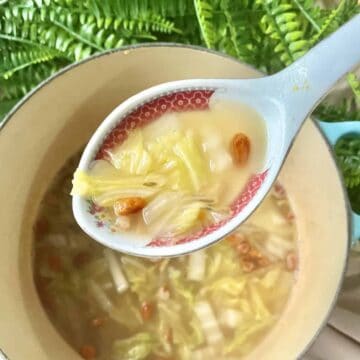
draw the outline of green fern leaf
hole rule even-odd
[[[319,31],[311,38],[310,42],[311,46],[315,44],[335,30],[352,17],[360,11],[360,7],[358,4],[357,0],[341,0],[337,7],[329,12],[327,11],[323,11],[324,17],[322,25]]]
[[[360,121],[360,110],[357,106],[355,97],[343,99],[339,103],[335,105],[331,105],[324,103],[318,106],[314,113],[315,116],[321,120],[329,122],[343,121],[348,120]]]
[[[347,77],[348,85],[349,83],[350,87],[352,90],[358,104],[360,105],[360,82],[359,80],[354,73],[349,73]]]
[[[225,17],[226,23],[226,27],[230,35],[225,37],[228,41],[228,45],[224,42],[224,46],[228,54],[242,59],[242,51],[246,49],[246,45],[242,44],[239,40],[239,34],[243,35],[242,40],[246,38],[246,44],[250,43],[250,38],[245,34],[249,33],[246,30],[246,22],[242,21],[242,17],[240,20],[236,21],[234,14],[231,7],[231,0],[222,0],[220,3],[220,8],[223,12]]]
[[[77,0],[29,0],[24,2],[29,6],[36,7],[44,7],[51,6],[55,4],[59,6],[83,13],[88,13],[93,15],[97,18],[101,18],[114,17],[120,19],[129,19],[138,18],[143,16],[147,16],[149,12],[160,15],[163,17],[180,17],[194,14],[195,12],[192,4],[192,0],[137,0],[85,0],[81,1]]]
[[[315,5],[313,0],[292,0],[294,4],[301,14],[309,23],[312,29],[319,33],[320,29],[320,25],[319,24],[321,20],[321,9],[317,6]]]
[[[97,50],[95,45],[90,43],[82,38],[82,34],[77,34],[56,21],[51,21],[51,18],[57,18],[53,11],[47,12],[42,9],[35,11],[25,8],[21,9],[14,7],[5,13],[5,17],[0,22],[0,38],[6,39],[7,38],[19,41],[26,40],[26,43],[39,44],[50,49],[59,51],[70,60],[81,60]],[[28,18],[30,13],[32,21],[24,20]]]
[[[309,46],[307,39],[305,38],[304,23],[304,19],[300,17],[298,8],[291,3],[284,1],[272,1],[268,0],[257,2],[264,7],[265,14],[262,18],[260,23],[264,33],[274,40],[277,44],[274,49],[275,54],[279,55],[281,61],[284,65],[288,65],[295,60],[305,54]]]
[[[338,140],[335,146],[335,151],[339,165],[342,170],[347,187],[351,188],[360,185],[360,135],[349,135]]]
[[[7,79],[13,75],[14,73],[32,65],[40,63],[49,61],[59,57],[60,53],[56,51],[40,47],[35,47],[33,48],[27,49],[16,52],[9,51],[5,52],[6,53],[2,52],[2,61],[0,67],[0,76]]]
[[[47,78],[60,69],[69,63],[63,59],[57,59],[50,62],[37,64],[27,67],[20,71],[16,72],[8,79],[0,78],[0,87],[1,91],[0,96],[0,101],[8,100],[19,99],[28,93],[28,92],[42,81]]]
[[[215,41],[216,31],[214,27],[212,22],[213,14],[213,6],[209,0],[194,0],[194,4],[198,21],[201,31],[202,36],[205,43],[208,48],[215,48]]]
[[[350,200],[352,209],[358,214],[360,214],[360,185],[356,186],[354,186],[350,188],[348,188],[348,193]]]
[[[97,18],[91,15],[76,13],[60,7],[52,7],[47,6],[39,8],[19,7],[13,7],[5,11],[5,20],[0,26],[3,32],[0,36],[10,36],[14,39],[21,31],[20,38],[28,41],[40,43],[64,53],[69,59],[80,60],[95,52],[113,48],[120,46],[124,43],[139,39],[146,40],[156,40],[157,38],[153,33],[170,33],[174,32],[181,33],[175,27],[173,22],[163,18],[160,15],[150,14],[147,17],[129,20],[119,20],[114,17],[102,18]]]
[[[16,104],[20,99],[14,99],[12,100],[0,101],[0,130],[1,128],[1,124],[3,119],[7,114]]]

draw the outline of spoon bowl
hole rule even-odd
[[[235,80],[199,79],[170,82],[153,87],[135,95],[121,104],[106,118],[93,135],[86,147],[79,164],[79,169],[87,171],[95,159],[103,159],[106,155],[106,151],[123,142],[131,131],[154,121],[165,113],[208,109],[212,101],[224,99],[239,102],[256,110],[264,120],[267,134],[267,149],[263,168],[257,174],[253,174],[244,188],[239,189],[239,194],[230,206],[230,216],[185,237],[176,240],[151,238],[133,233],[124,233],[112,232],[109,225],[102,220],[101,209],[88,200],[76,195],[73,198],[73,209],[76,220],[87,234],[104,245],[119,251],[139,256],[156,257],[173,256],[188,253],[213,244],[230,233],[246,220],[257,207],[274,183],[293,141],[301,126],[312,110],[338,80],[360,62],[360,39],[354,38],[353,33],[360,33],[360,14],[287,68],[277,74],[258,79]]]

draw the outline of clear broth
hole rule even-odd
[[[113,275],[104,247],[89,238],[76,224],[72,214],[70,193],[72,173],[78,160],[77,155],[59,173],[43,199],[34,232],[34,271],[35,281],[40,298],[50,320],[68,343],[85,359],[112,360],[136,359],[161,360],[190,360],[215,358],[228,359],[239,359],[249,353],[259,344],[281,316],[296,280],[297,262],[296,228],[293,214],[283,188],[277,184],[258,209],[236,233],[216,245],[201,251],[200,259],[190,256],[152,261],[119,254],[112,253],[126,280],[128,288],[123,292],[117,291],[117,282]],[[212,309],[219,339],[213,343],[207,325],[209,318],[193,310],[205,302]],[[201,259],[205,261],[202,268]]]
[[[123,144],[109,150],[107,159],[95,161],[89,174],[94,179],[103,179],[106,190],[95,191],[91,199],[96,205],[101,207],[101,216],[114,232],[131,231],[156,237],[160,236],[173,237],[182,236],[215,222],[213,212],[218,217],[229,217],[230,206],[245,186],[251,176],[263,171],[267,142],[266,130],[263,120],[256,111],[242,104],[221,100],[213,100],[208,110],[169,113],[162,116],[134,133],[130,132],[129,137]],[[130,176],[136,176],[144,179],[155,174],[162,176],[164,183],[158,189],[154,186],[143,191],[155,191],[149,195],[142,194],[140,190],[131,190],[131,195],[127,192],[119,193],[118,188],[109,188],[104,182],[113,179],[126,179]],[[151,223],[147,221],[144,211],[156,203],[159,195],[168,193],[170,198],[174,192],[180,195],[177,201],[178,209],[170,216],[169,212],[174,210],[173,203],[169,200],[166,211],[160,216],[154,216],[155,220]],[[232,144],[235,134],[243,134],[249,139],[250,151],[246,161],[240,165],[234,159]],[[114,210],[116,202],[140,198],[146,209],[140,209],[124,218],[118,227],[118,213]],[[189,204],[194,207],[194,213],[198,210],[199,217],[185,220],[181,215],[184,210],[189,208]],[[197,196],[206,198],[207,203],[199,203]],[[129,190],[133,187],[134,180],[127,180]],[[188,136],[191,145],[181,143]],[[168,229],[158,225],[164,223],[171,224]],[[128,223],[127,228],[121,226],[125,219]],[[180,146],[185,158],[177,152]],[[196,148],[195,155],[187,146]],[[165,214],[171,217],[164,222]]]

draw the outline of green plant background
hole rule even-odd
[[[252,65],[269,74],[280,70],[307,52],[310,48],[360,11],[358,0],[342,0],[330,8],[320,8],[314,0],[0,0],[0,121],[11,108],[30,90],[40,82],[66,65],[83,59],[95,53],[129,44],[158,41],[167,41],[200,45],[226,53]],[[360,137],[353,136],[339,141],[335,148],[339,164],[342,169],[354,211],[360,212]],[[360,82],[353,73],[347,79],[353,94],[336,105],[321,104],[315,111],[317,118],[327,121],[360,120]]]

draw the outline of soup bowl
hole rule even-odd
[[[0,257],[1,310],[0,333],[0,348],[10,359],[45,360],[80,359],[79,355],[62,339],[48,319],[37,295],[33,280],[32,259],[33,226],[41,199],[55,175],[70,156],[82,148],[92,133],[109,112],[126,98],[150,86],[168,81],[191,78],[245,78],[262,76],[259,72],[226,56],[198,48],[164,44],[131,47],[95,56],[85,61],[68,67],[43,83],[23,100],[9,115],[0,132],[0,160],[3,170],[0,179],[0,194],[1,204],[0,229],[1,246]],[[296,359],[304,353],[324,325],[336,299],[343,276],[349,246],[350,228],[348,205],[343,185],[328,143],[312,120],[307,120],[294,144],[282,169],[280,179],[288,192],[297,220],[300,261],[297,281],[283,314],[272,330],[257,348],[249,355],[249,359]]]

